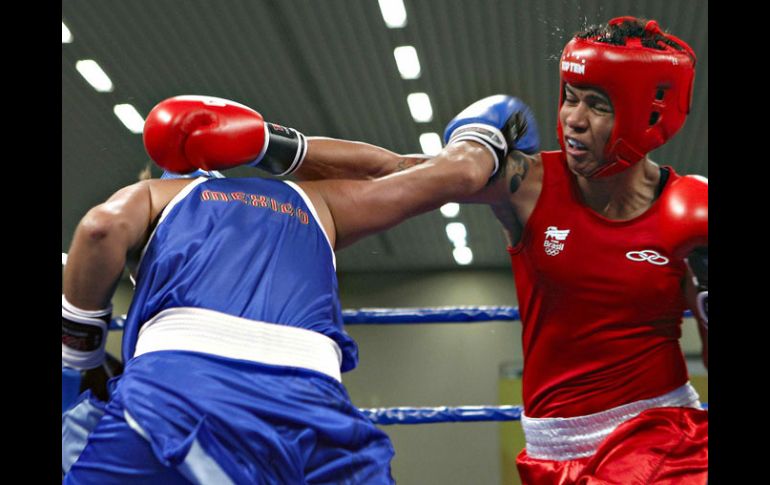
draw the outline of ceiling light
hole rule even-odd
[[[473,253],[469,247],[460,247],[453,250],[453,256],[456,262],[460,265],[466,265],[470,264],[473,260]]]
[[[76,63],[76,68],[91,86],[99,92],[109,92],[113,91],[113,84],[107,75],[95,61],[91,60],[81,60]]]
[[[441,152],[442,148],[442,141],[440,136],[436,133],[424,133],[420,135],[419,140],[423,153],[427,155],[434,156]]]
[[[114,113],[120,120],[132,133],[139,134],[143,133],[144,120],[135,108],[129,104],[121,104],[114,106]]]
[[[447,236],[453,243],[456,248],[466,246],[466,242],[467,232],[466,228],[463,223],[457,222],[453,222],[446,225],[446,232]]]
[[[73,37],[70,31],[64,23],[62,21],[62,43],[70,43],[73,41]]]
[[[400,28],[405,26],[407,21],[407,16],[403,0],[378,0],[381,13],[387,27],[392,28]]]
[[[459,214],[460,206],[458,203],[448,203],[441,206],[440,211],[443,216],[447,218],[454,218]]]
[[[407,100],[412,117],[417,122],[429,122],[432,120],[433,116],[432,108],[429,96],[425,93],[413,93],[408,95]]]
[[[404,79],[416,79],[420,77],[421,70],[419,61],[416,50],[413,46],[408,45],[394,48],[394,55],[400,75]]]

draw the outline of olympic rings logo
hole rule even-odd
[[[644,250],[642,251],[631,251],[626,253],[626,257],[630,260],[638,262],[646,261],[652,264],[657,265],[664,265],[668,263],[669,259],[663,256],[657,252],[652,250]]]

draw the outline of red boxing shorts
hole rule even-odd
[[[708,412],[690,407],[664,407],[648,409],[619,425],[600,444],[593,455],[574,459],[560,461],[530,457],[524,449],[517,458],[517,467],[523,484],[552,485],[624,484],[675,484],[679,485],[706,484],[708,476]]]

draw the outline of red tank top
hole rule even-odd
[[[661,230],[660,208],[656,202],[640,216],[628,221],[614,221],[601,216],[582,203],[574,177],[568,169],[562,152],[542,152],[544,174],[542,191],[517,246],[509,248],[523,327],[523,401],[526,415],[532,417],[570,417],[594,413],[631,402],[664,394],[684,384],[689,379],[680,345],[682,315],[687,305],[680,285],[685,273],[684,263],[671,257],[671,249],[658,243]],[[679,176],[669,167],[671,175],[663,191]]]

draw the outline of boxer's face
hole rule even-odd
[[[602,90],[586,87],[577,87],[566,83],[563,103],[560,109],[559,115],[563,129],[564,143],[568,165],[571,171],[577,175],[588,176],[605,163],[603,154],[607,142],[611,134],[614,121],[614,115],[613,108],[608,96]]]

